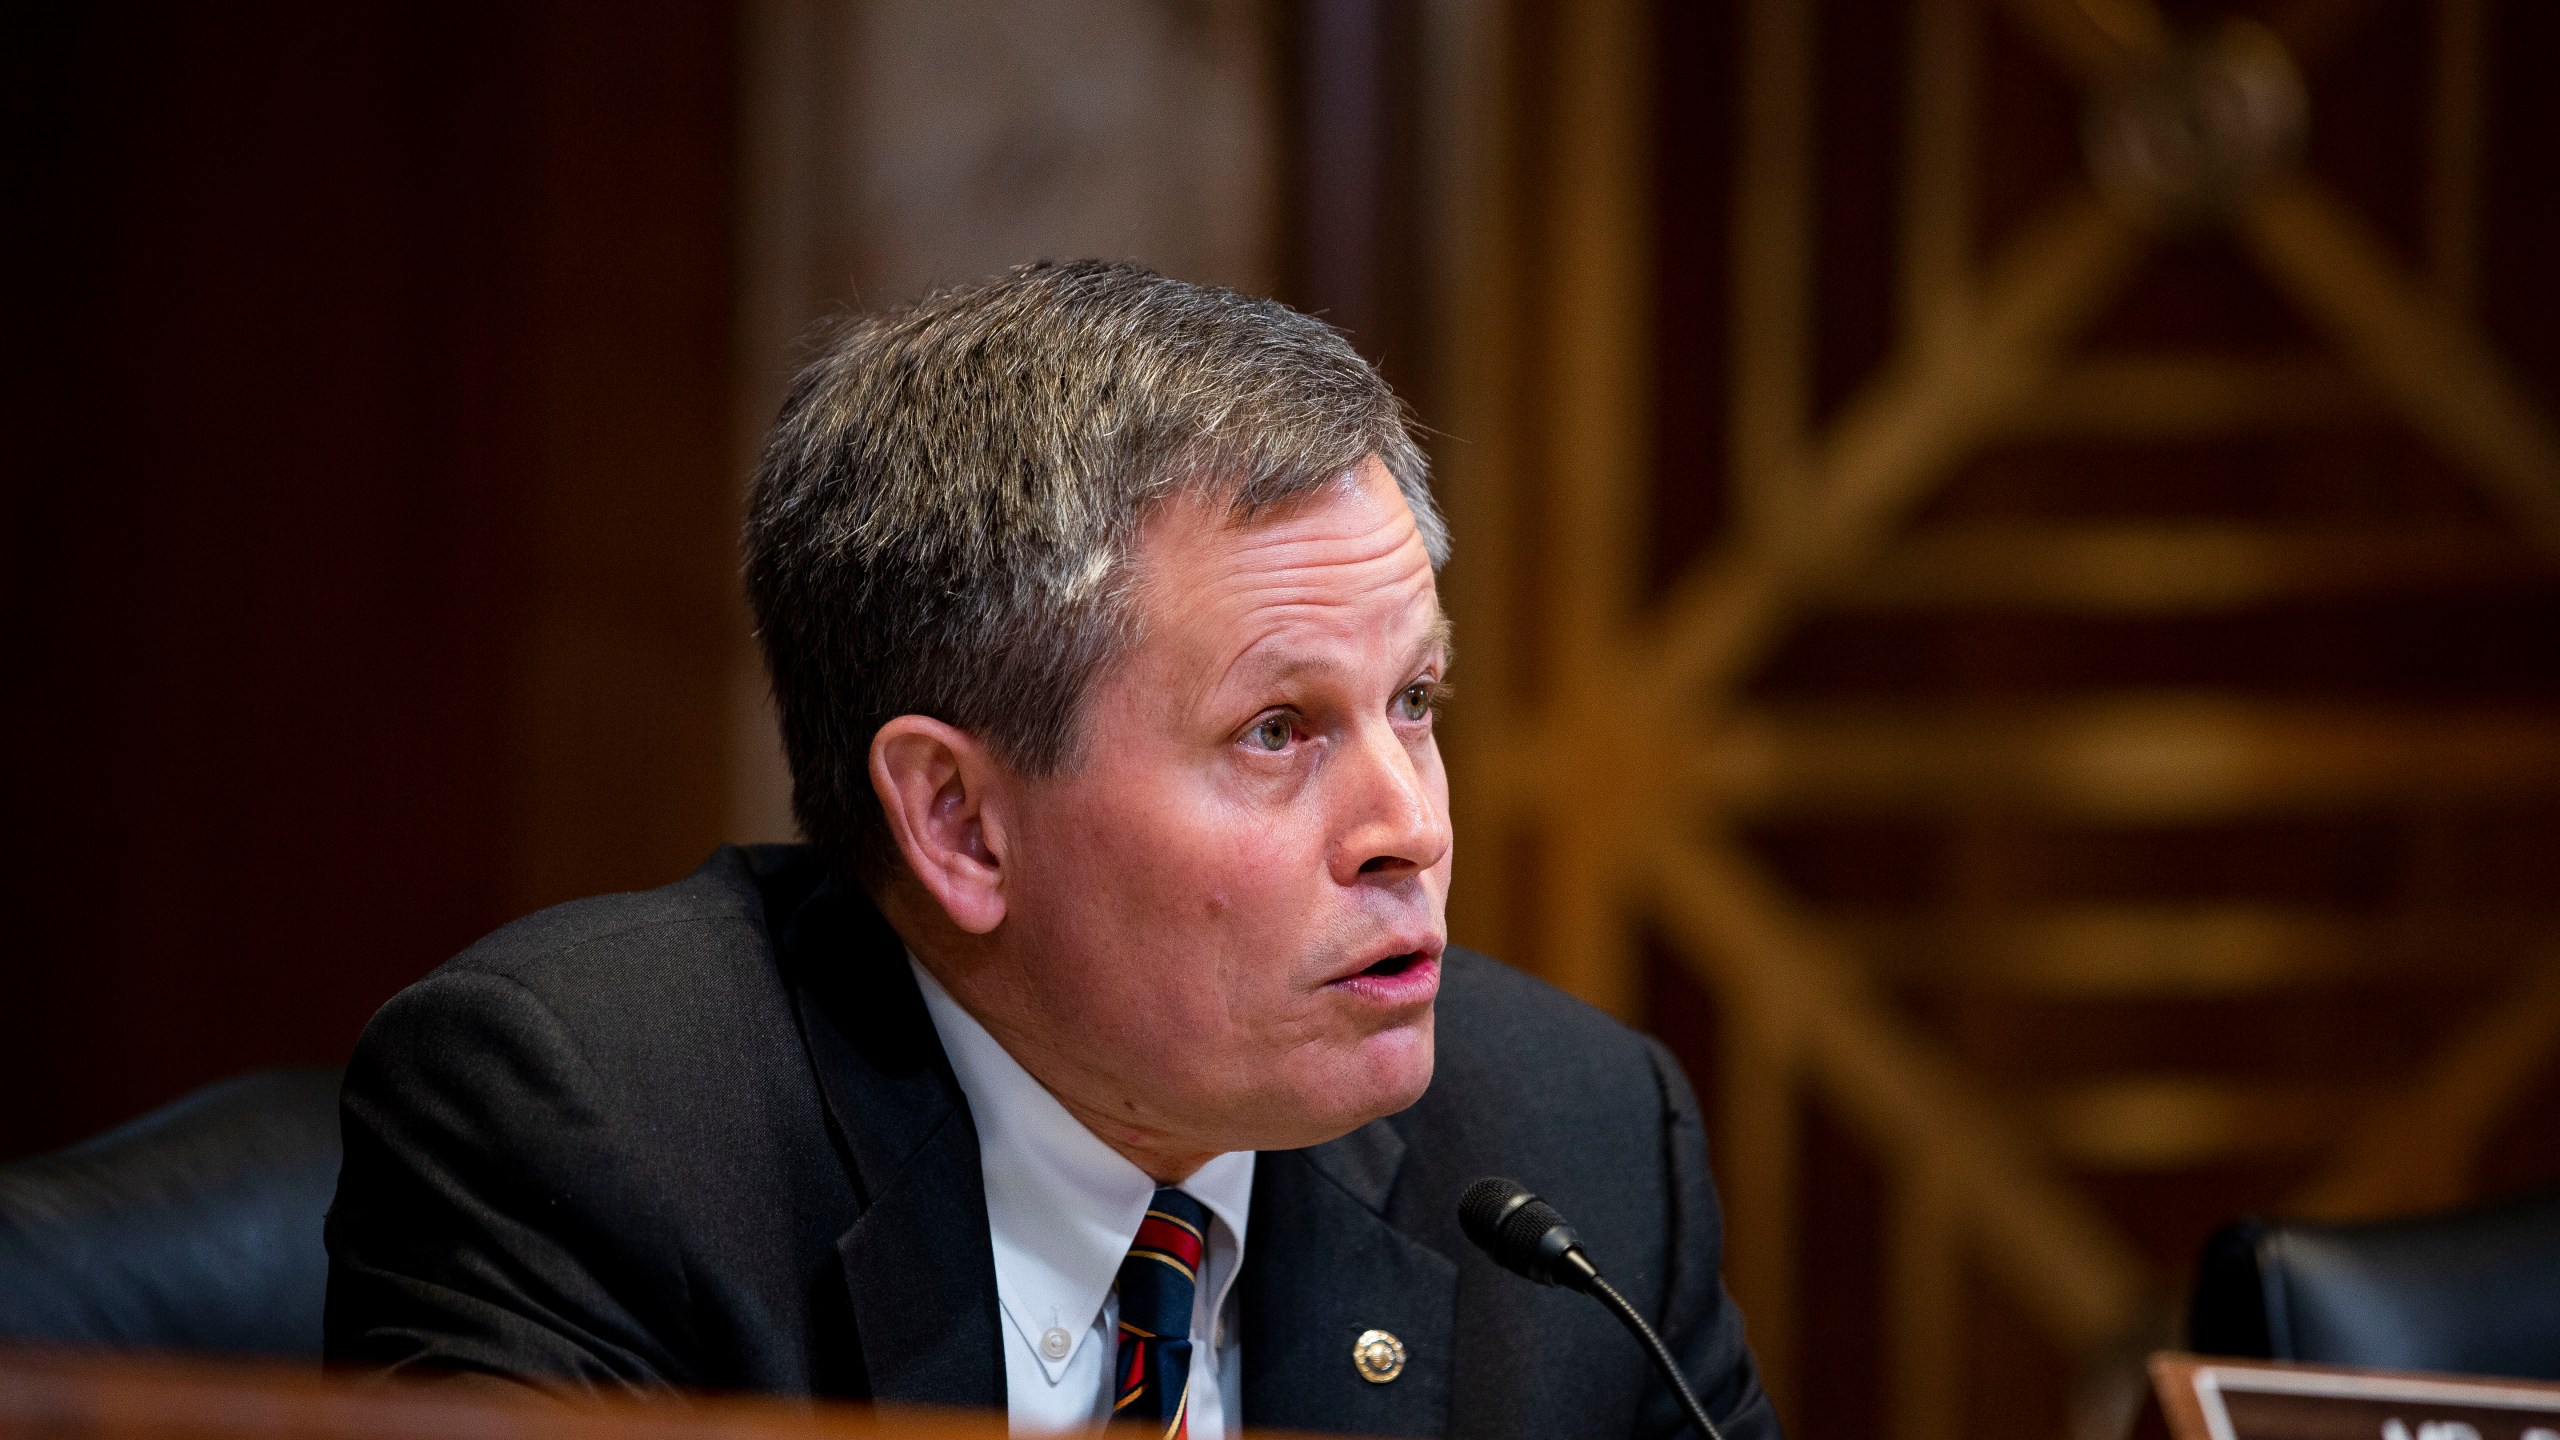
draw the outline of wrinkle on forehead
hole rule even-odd
[[[1297,633],[1328,644],[1417,629],[1433,638],[1445,632],[1428,552],[1400,491],[1382,466],[1371,464],[1296,502],[1243,521],[1199,501],[1168,504],[1141,536],[1138,582],[1142,609],[1167,622],[1212,611],[1230,621],[1207,632],[1174,623],[1196,666],[1181,687],[1195,704],[1275,637]],[[1427,617],[1412,617],[1417,606],[1428,607]],[[1199,654],[1204,641],[1219,653]]]
[[[1357,669],[1356,663],[1347,661],[1340,641],[1359,641],[1413,626],[1390,621],[1384,628],[1337,605],[1266,603],[1247,607],[1241,641],[1213,668],[1205,669],[1190,694],[1194,702],[1213,694],[1245,671],[1257,683],[1271,683],[1295,676]],[[1430,618],[1421,628],[1424,644],[1400,646],[1394,659],[1419,661],[1428,655],[1432,642],[1448,631],[1447,621],[1426,589],[1396,607],[1399,616],[1411,614],[1418,604],[1428,605]],[[1388,683],[1399,687],[1408,677],[1400,667]]]

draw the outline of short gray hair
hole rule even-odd
[[[1399,484],[1435,569],[1449,547],[1406,407],[1338,331],[1278,303],[1167,278],[1128,264],[1039,264],[844,324],[794,383],[762,456],[745,529],[748,586],[792,772],[794,813],[808,839],[863,876],[883,874],[896,858],[868,773],[868,746],[881,725],[900,714],[926,714],[976,735],[1020,774],[1050,774],[1075,763],[1083,699],[1093,681],[1137,636],[1128,572],[1133,537],[1153,510],[1178,494],[1200,494],[1241,519],[1338,482],[1374,454]]]

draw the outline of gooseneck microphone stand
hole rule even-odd
[[[1459,1219],[1469,1238],[1505,1267],[1542,1284],[1558,1285],[1594,1296],[1615,1315],[1644,1348],[1703,1440],[1723,1440],[1666,1346],[1637,1309],[1601,1275],[1576,1234],[1555,1209],[1512,1180],[1489,1176],[1472,1184],[1459,1201]]]

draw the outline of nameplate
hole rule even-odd
[[[2155,1393],[2178,1440],[2560,1440],[2560,1385],[2446,1375],[2347,1370],[2293,1365],[2224,1362],[2163,1354],[2152,1359]]]

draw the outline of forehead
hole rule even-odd
[[[1383,466],[1373,458],[1335,483],[1246,519],[1204,498],[1170,502],[1142,528],[1136,553],[1151,646],[1160,637],[1193,652],[1204,647],[1232,652],[1233,658],[1293,636],[1356,643],[1367,638],[1409,645],[1413,631],[1433,631],[1439,624],[1436,588],[1427,551],[1402,494]]]

